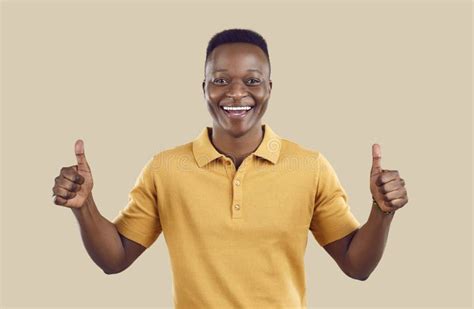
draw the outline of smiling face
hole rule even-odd
[[[266,111],[272,87],[272,83],[269,77],[270,70],[268,61],[264,52],[257,45],[246,43],[228,43],[216,47],[209,56],[205,69],[205,79],[202,85],[204,94],[208,109],[213,119],[215,129],[235,137],[243,136],[248,132],[261,126],[261,119]]]

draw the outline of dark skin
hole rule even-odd
[[[206,101],[208,110],[213,119],[213,123],[211,140],[216,149],[230,158],[237,169],[247,156],[257,149],[263,138],[262,124],[261,120],[267,108],[272,88],[272,82],[270,78],[270,66],[265,54],[257,45],[244,43],[222,44],[214,49],[210,55],[205,67],[205,79],[202,84],[203,93]],[[221,107],[223,105],[250,105],[255,106],[244,119],[233,119],[227,116]]]
[[[272,86],[269,63],[263,51],[255,45],[240,43],[219,45],[212,53],[206,65],[205,79],[202,86],[208,109],[213,119],[212,142],[218,151],[231,158],[237,169],[247,156],[257,149],[263,137],[261,120],[267,108]],[[119,234],[114,225],[99,213],[92,196],[93,183],[91,170],[85,156],[83,141],[79,139],[75,145],[77,165],[62,168],[53,188],[53,204],[71,208],[79,223],[84,244],[89,254],[96,264],[107,274],[118,273],[128,268],[147,248]],[[394,212],[405,205],[408,201],[405,183],[397,170],[386,170],[381,168],[381,153],[379,144],[374,144],[372,148],[372,168],[370,174],[370,190],[373,198],[379,205],[373,205],[367,222],[359,228],[348,235],[324,246],[329,255],[334,259],[344,273],[354,279],[366,280],[377,265],[383,254]],[[242,119],[229,119],[220,108],[223,103],[236,105],[245,104],[254,106],[252,113]],[[388,215],[381,211],[393,211]]]
[[[372,147],[372,165],[369,182],[372,197],[375,202],[372,206],[368,221],[358,229],[343,238],[328,244],[324,248],[331,255],[342,270],[349,276],[355,279],[362,280],[366,280],[377,266],[383,254],[387,240],[391,223],[396,210],[402,207],[408,203],[407,191],[405,187],[405,181],[400,176],[398,170],[390,170],[382,169],[381,164],[381,152],[380,145],[374,144]],[[389,215],[383,212],[391,212]]]
[[[59,175],[55,179],[55,183],[52,189],[53,193],[53,200],[54,204],[65,207],[70,208],[75,216],[79,224],[81,235],[85,247],[92,260],[107,274],[112,274],[120,272],[127,268],[145,251],[145,247],[133,241],[126,238],[118,232],[114,224],[100,214],[92,196],[93,182],[92,172],[85,155],[83,140],[78,140],[75,144],[76,165],[61,168]]]

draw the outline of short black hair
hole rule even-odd
[[[205,64],[206,64],[210,55],[215,48],[223,44],[230,43],[248,43],[253,44],[259,47],[265,54],[267,58],[269,66],[269,73],[271,72],[270,63],[270,59],[268,51],[267,44],[264,38],[258,33],[252,30],[248,29],[233,28],[224,30],[215,34],[210,40],[207,47]]]

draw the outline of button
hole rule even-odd
[[[235,180],[235,185],[238,186],[240,185],[240,181],[238,180],[239,179]]]
[[[240,205],[239,204],[235,204],[234,207],[237,211],[238,210],[240,209]]]

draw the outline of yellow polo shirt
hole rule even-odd
[[[341,238],[358,228],[360,224],[350,211],[346,194],[329,162],[320,152],[307,149],[276,134],[268,124],[263,124],[264,137],[257,149],[245,159],[237,171],[230,158],[218,152],[209,139],[213,128],[205,127],[194,141],[156,153],[145,165],[129,195],[129,202],[113,221],[120,233],[126,237],[149,248],[163,231],[172,267],[174,304],[176,309],[203,308],[306,308],[306,289],[304,259],[308,231],[312,232],[317,242],[322,246]]]

